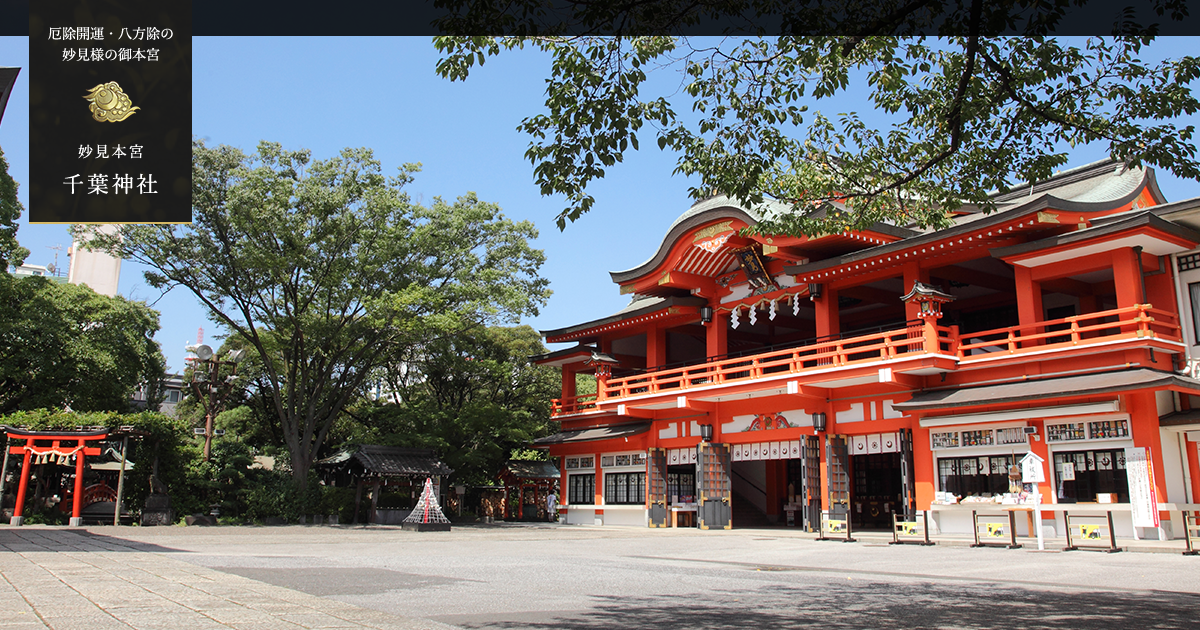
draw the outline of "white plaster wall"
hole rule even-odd
[[[1171,502],[1184,503],[1188,502],[1186,490],[1184,483],[1184,464],[1181,458],[1180,439],[1184,436],[1180,433],[1160,428],[1160,437],[1165,477],[1164,481],[1168,495],[1165,501],[1160,497],[1160,502]]]
[[[1196,347],[1195,328],[1190,295],[1189,284],[1200,282],[1200,268],[1176,273],[1178,305],[1180,309],[1180,321],[1189,360],[1200,358],[1200,348]],[[1200,250],[1194,250],[1183,254],[1172,255],[1170,262],[1174,269],[1178,270],[1177,256],[1195,253]]]
[[[866,413],[863,403],[853,403],[850,407],[850,409],[836,412],[836,423],[845,423],[860,422],[865,420]]]
[[[595,512],[594,508],[580,508],[572,507],[568,509],[566,520],[567,524],[583,524],[590,525],[594,524]]]
[[[743,415],[733,416],[730,422],[722,424],[721,429],[722,433],[737,433],[746,431],[755,417],[752,413],[749,415]]]
[[[804,409],[782,411],[780,413],[791,425],[798,427],[809,427],[813,426],[812,414]]]
[[[604,526],[627,526],[646,527],[648,522],[648,513],[644,507],[634,506],[606,506],[602,517]]]
[[[1155,397],[1157,413],[1160,417],[1175,412],[1174,399],[1173,393],[1167,390],[1155,391]]]

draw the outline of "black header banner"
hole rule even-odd
[[[191,5],[189,1],[116,0],[40,0],[32,5],[29,18],[30,146],[29,216],[31,223],[185,223],[191,221]]]

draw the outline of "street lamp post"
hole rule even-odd
[[[194,393],[205,409],[205,419],[203,460],[207,462],[210,458],[212,439],[214,435],[213,423],[215,416],[219,414],[227,396],[231,390],[235,379],[237,366],[244,357],[244,350],[231,350],[225,356],[225,360],[217,359],[209,346],[202,344],[195,344],[184,347],[187,351],[196,354],[195,359],[188,359],[194,362],[194,375],[191,383]],[[223,365],[231,366],[232,372],[224,379],[220,379],[220,367]]]

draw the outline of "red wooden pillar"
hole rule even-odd
[[[601,464],[602,461],[599,453],[594,453],[594,496],[595,516],[596,524],[603,525],[604,505],[603,485],[604,481]]]
[[[1015,284],[1017,300],[1019,324],[1023,327],[1032,325],[1043,320],[1043,312],[1041,284],[1032,279],[1032,269],[1018,265],[1014,266]]]
[[[525,486],[522,482],[519,487],[519,491],[517,516],[518,520],[523,520],[524,495],[525,493]]]
[[[1113,274],[1118,308],[1123,308],[1145,303],[1145,298],[1142,288],[1142,270],[1140,257],[1136,256],[1132,248],[1122,248],[1112,252]]]
[[[1191,494],[1190,502],[1195,503],[1200,501],[1200,453],[1197,442],[1189,441],[1185,433],[1183,437],[1184,441],[1187,460],[1184,464],[1188,467],[1191,484],[1189,490]]]
[[[780,473],[785,471],[782,460],[766,460],[765,465],[765,476],[766,514],[772,522],[777,522],[780,517],[780,494],[787,495],[783,489],[786,485]]]
[[[1042,495],[1042,505],[1054,503],[1056,499],[1056,491],[1050,480],[1054,470],[1054,461],[1049,452],[1044,421],[1034,420],[1030,423],[1036,428],[1041,439],[1028,438],[1028,450],[1044,460],[1046,482],[1038,483],[1038,492]],[[1043,512],[1042,516],[1044,524],[1054,525],[1053,520],[1055,516],[1055,512]],[[1019,466],[1020,458],[1017,459]]]
[[[1130,412],[1131,436],[1136,447],[1149,447],[1154,480],[1154,490],[1160,503],[1166,502],[1167,497],[1166,480],[1161,439],[1159,428],[1155,394],[1151,391],[1143,391],[1125,395],[1125,407]],[[1161,512],[1160,520],[1169,521],[1171,515],[1167,512]]]
[[[81,514],[84,470],[85,454],[84,447],[86,443],[81,439],[78,443],[80,448],[76,453],[76,467],[72,508],[72,515],[69,526],[82,526],[82,521]]]
[[[563,456],[559,458],[560,483],[558,485],[558,503],[559,505],[558,512],[561,517],[563,522],[566,523],[567,519],[568,510],[565,506],[569,504],[568,497],[564,496],[568,489],[567,484],[569,479],[566,467],[566,457]]]
[[[907,290],[914,286],[914,282],[920,282],[924,284],[929,284],[929,274],[927,269],[921,269],[917,261],[913,261],[905,264],[903,271],[903,287]],[[914,320],[919,318],[920,310],[920,303],[915,300],[911,300],[905,303],[906,315],[906,320]]]
[[[11,525],[18,526],[23,523],[23,508],[25,501],[26,493],[31,470],[30,462],[31,454],[29,447],[32,440],[27,438],[25,443],[21,476],[18,487],[18,491],[14,508],[13,516],[10,522]]]
[[[561,390],[562,388],[561,398],[565,400],[576,396],[576,372],[574,367],[570,365],[563,365],[561,369],[562,375],[562,379]]]
[[[816,336],[822,337],[839,334],[840,326],[838,314],[838,298],[837,291],[830,286],[826,284],[821,298],[814,300],[815,306]]]
[[[930,447],[930,429],[920,427],[919,421],[914,417],[912,425],[913,440],[912,444],[913,454],[913,467],[912,476],[914,483],[916,510],[928,510],[937,490],[933,452]]]
[[[667,363],[667,339],[666,330],[658,326],[651,326],[646,333],[646,369],[654,369],[662,366]]]
[[[828,443],[828,436],[837,434],[836,412],[832,403],[826,403],[818,407],[818,411],[826,414],[826,432],[814,432],[818,439],[820,490],[820,504],[824,512],[830,510],[829,495]]]
[[[1144,261],[1153,267],[1144,277],[1145,283],[1145,302],[1163,310],[1175,311],[1175,290],[1174,275],[1175,271],[1170,263],[1170,257],[1157,257],[1147,253],[1143,255]],[[1159,273],[1160,268],[1166,273]]]
[[[706,325],[706,352],[708,357],[722,356],[728,353],[728,348],[727,341],[729,322],[729,312],[725,312],[715,311],[711,322]]]

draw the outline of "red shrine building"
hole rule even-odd
[[[570,523],[726,528],[763,522],[818,528],[823,520],[849,520],[854,528],[892,528],[892,515],[928,517],[933,530],[972,532],[971,511],[1041,495],[1043,526],[1065,531],[1062,511],[1109,503],[1117,535],[1182,536],[1181,511],[1200,498],[1200,369],[1193,349],[1200,336],[1200,198],[1167,205],[1150,170],[1102,162],[1063,172],[1030,187],[994,196],[995,212],[965,207],[953,214],[951,227],[935,231],[881,223],[864,230],[816,237],[742,236],[741,231],[778,207],[747,210],[720,196],[699,202],[677,218],[646,263],[610,275],[630,303],[617,314],[542,333],[549,344],[575,344],[533,359],[562,369],[562,395],[551,404],[561,431],[533,443],[557,459],[562,481],[560,516]],[[1042,482],[1014,478],[1030,452],[1040,464]],[[1155,522],[1137,525],[1139,501]],[[1016,528],[1030,534],[1023,517]]]

